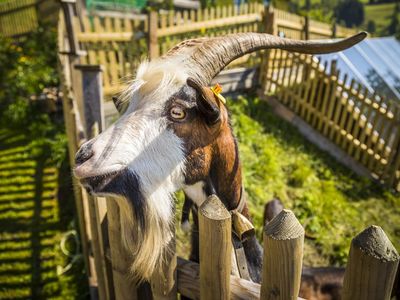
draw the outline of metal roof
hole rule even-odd
[[[375,92],[390,99],[396,99],[400,102],[400,42],[393,37],[383,37],[381,38],[374,38],[368,39],[351,48],[341,52],[333,54],[319,55],[320,62],[323,63],[335,60],[337,61],[337,69],[341,71],[341,79],[346,73],[351,81],[352,78],[364,85],[371,93]]]

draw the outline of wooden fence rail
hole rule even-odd
[[[262,285],[230,275],[231,253],[231,217],[216,196],[210,196],[199,209],[201,265],[176,257],[174,238],[170,243],[168,254],[163,265],[148,283],[137,285],[129,279],[129,262],[132,257],[121,241],[120,208],[116,199],[92,198],[75,183],[75,195],[86,268],[88,275],[92,299],[176,299],[178,294],[197,299],[273,299],[297,299],[300,285],[304,231],[292,212],[284,211],[265,228],[264,239],[264,271]],[[285,105],[306,119],[327,136],[353,147],[352,153],[358,150],[361,161],[372,149],[377,169],[388,168],[383,159],[399,164],[398,156],[391,149],[398,146],[399,138],[391,133],[398,125],[396,120],[398,109],[390,102],[364,94],[363,89],[354,83],[349,86],[337,80],[337,72],[327,73],[310,57],[289,54],[281,51],[272,51],[266,54],[271,60],[264,63],[260,73],[265,80],[263,86],[265,92],[274,92]],[[104,130],[104,93],[111,87],[111,79],[126,75],[130,68],[139,61],[135,52],[128,55],[132,44],[145,39],[139,35],[135,38],[133,27],[135,20],[109,21],[95,17],[80,23],[72,0],[64,0],[59,25],[59,60],[64,96],[63,102],[71,165],[74,166],[74,154],[83,142]],[[377,240],[376,227],[363,233],[352,244],[345,282],[345,298],[358,300],[365,299],[364,290],[374,291],[375,299],[388,299],[399,262],[399,255],[381,229]],[[116,28],[129,29],[131,36],[124,49],[119,48],[119,40],[94,41],[92,37],[84,39],[85,27],[89,26],[109,33],[110,23]],[[269,20],[282,18],[283,22],[257,21],[269,28],[295,30],[294,21],[299,19],[289,14],[268,11]],[[187,13],[180,17],[166,18],[157,16],[155,24],[158,32],[162,23],[175,25],[176,20],[193,20],[201,22],[195,13]],[[380,278],[375,282],[369,280],[367,285],[359,281],[359,274],[367,272],[371,278]],[[391,251],[391,257],[376,257],[383,245]],[[138,22],[140,29],[153,27],[141,18]],[[199,12],[200,18],[218,13],[211,10]],[[221,18],[228,15],[228,9],[221,9]],[[359,148],[353,140],[356,135],[360,145],[367,145]],[[176,42],[185,37],[179,32]],[[369,238],[380,243],[368,243]],[[344,123],[340,130],[334,126]],[[90,43],[97,43],[96,47],[89,47]],[[349,119],[352,125],[346,130]],[[354,138],[345,139],[349,133]],[[387,128],[383,132],[376,128]],[[306,76],[312,80],[303,81]],[[156,35],[158,43],[161,35]],[[115,64],[119,70],[112,69]],[[102,70],[97,64],[104,65]]]

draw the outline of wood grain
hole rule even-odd
[[[231,246],[231,216],[220,200],[216,195],[212,195],[200,206],[199,213],[199,234],[200,239],[199,243],[200,251],[200,298],[207,300],[221,300],[230,298],[230,280],[232,247]]]
[[[346,268],[343,286],[343,300],[386,300],[390,299],[392,289],[399,263],[400,257],[397,251],[380,226],[372,226],[367,228],[353,239],[351,245],[348,263]]]
[[[263,270],[261,291],[261,295],[260,299],[280,299],[282,300],[297,299],[300,287],[302,266],[304,235],[304,229],[290,210],[283,209],[279,215],[266,225],[264,232],[264,249]]]

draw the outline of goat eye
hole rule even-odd
[[[185,118],[186,117],[186,113],[185,112],[182,108],[178,107],[174,107],[170,110],[170,114],[173,119],[181,120]]]

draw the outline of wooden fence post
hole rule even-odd
[[[343,300],[390,300],[391,293],[400,257],[398,253],[380,226],[373,226],[367,228],[353,239],[351,245],[348,263],[346,268],[343,287]]]
[[[269,64],[269,60],[271,52],[271,50],[265,50],[263,55],[262,56],[262,60],[260,66],[259,79],[259,83],[261,88],[261,92],[264,96],[265,91],[266,93],[267,76]],[[272,6],[268,5],[269,6],[265,6],[264,13],[263,17],[264,17],[263,23],[264,25],[264,32],[270,34],[276,34],[276,26],[275,15]]]
[[[149,28],[148,31],[148,43],[149,59],[151,60],[157,58],[159,55],[158,34],[157,35],[158,25],[158,12],[156,11],[150,11],[148,15],[149,20],[148,23]]]
[[[332,27],[332,38],[336,38],[337,36],[337,26],[336,22],[333,22]]]
[[[67,34],[69,46],[69,54],[74,55],[78,55],[79,51],[79,43],[75,32],[73,23],[74,9],[76,2],[75,0],[61,0],[61,6],[63,10],[64,14],[65,26]]]
[[[111,267],[106,260],[106,254],[108,246],[108,233],[106,229],[107,220],[106,211],[107,211],[105,199],[96,198],[83,193],[87,195],[84,200],[88,201],[89,212],[92,237],[91,245],[94,256],[98,285],[99,295],[100,299],[109,299],[113,298],[112,284]],[[87,138],[92,138],[100,133],[104,128],[104,114],[102,104],[102,68],[98,65],[76,65],[75,68],[81,71],[82,75],[83,103],[85,130]]]
[[[285,209],[270,222],[266,226],[264,232],[264,250],[263,269],[261,291],[261,295],[260,299],[278,299],[282,300],[297,299],[300,287],[302,267],[304,236],[304,230],[293,213],[289,210]]]
[[[310,38],[309,34],[310,24],[310,19],[308,13],[304,18],[304,28],[303,26],[304,38],[305,40],[309,40]]]
[[[176,248],[175,233],[165,251],[164,256],[163,263],[159,271],[154,274],[150,280],[151,284],[153,299],[156,300],[170,300],[177,299],[177,263]],[[173,231],[175,231],[175,227],[173,226]]]
[[[93,126],[97,126],[100,133],[105,129],[104,113],[102,97],[103,97],[102,86],[102,75],[103,70],[102,66],[98,65],[76,65],[75,67],[82,72],[83,105],[84,113],[84,123],[85,131],[87,137],[91,137],[93,134]]]
[[[274,34],[272,35],[277,34],[276,29],[276,23],[274,11],[272,6],[270,5],[266,6],[265,5],[264,16],[264,23],[265,29],[264,27],[265,33]]]
[[[200,259],[200,298],[206,300],[217,300],[230,299],[230,283],[231,261],[231,251],[232,247],[231,240],[231,216],[220,200],[216,195],[212,195],[199,207],[199,215]]]

